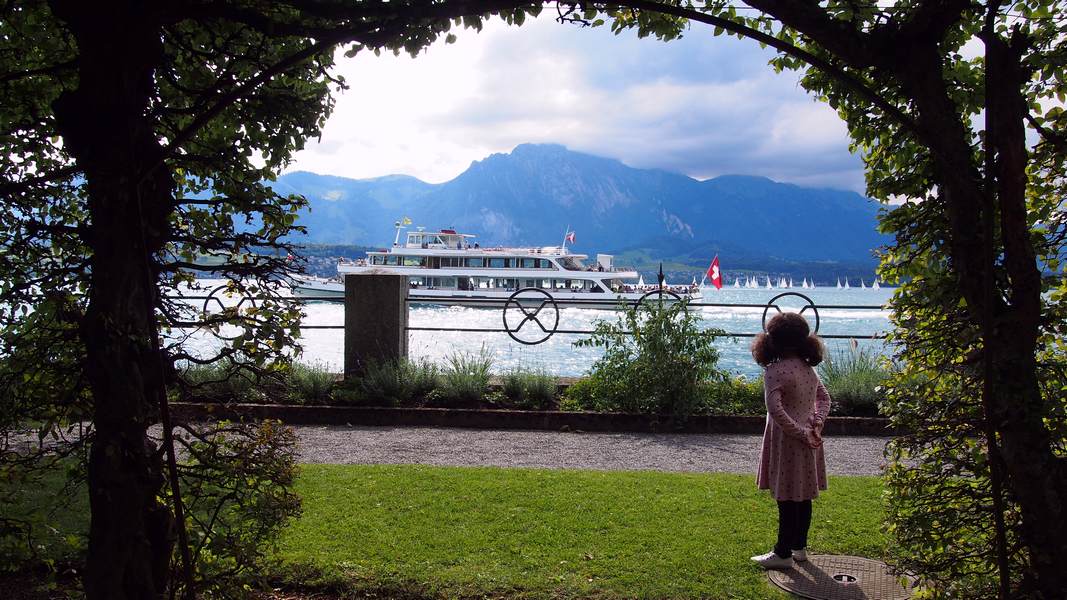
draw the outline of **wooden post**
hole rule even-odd
[[[344,376],[359,375],[368,362],[379,362],[392,361],[407,357],[408,337],[408,310],[407,301],[409,286],[408,277],[403,275],[363,274],[347,274],[345,278]]]

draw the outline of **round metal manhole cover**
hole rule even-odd
[[[813,600],[907,600],[913,594],[906,586],[902,577],[892,574],[885,563],[860,557],[825,555],[809,555],[807,561],[795,563],[794,569],[767,571],[770,581],[786,591],[801,597]]]

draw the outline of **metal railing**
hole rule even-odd
[[[548,292],[540,288],[522,288],[514,292],[506,299],[482,298],[464,298],[459,301],[453,298],[407,298],[407,304],[431,304],[497,307],[503,302],[502,315],[502,327],[462,327],[406,326],[405,331],[508,334],[513,340],[526,345],[536,345],[546,341],[555,335],[592,335],[594,330],[559,328],[560,302]],[[819,310],[886,310],[884,305],[833,304],[817,305],[809,296],[796,292],[783,292],[763,303],[686,302],[686,308],[748,308],[763,309],[762,321],[764,326],[771,308],[783,313],[776,301],[789,297],[798,297],[804,302],[798,311],[802,314],[811,309],[815,319],[813,333],[818,334],[821,324]],[[677,293],[665,289],[648,291],[638,300],[617,299],[614,304],[621,307],[635,307],[647,303],[654,296],[662,303],[664,296],[671,296],[670,302],[682,301]],[[227,308],[216,294],[218,288],[207,295],[185,296],[168,296],[169,299],[203,301],[204,312],[213,303],[222,308]],[[302,295],[291,298],[296,303],[319,302],[345,304],[344,297]],[[858,339],[869,340],[886,339],[886,334],[819,334],[823,339]],[[568,298],[565,303],[569,307],[604,307],[608,302],[596,299]],[[319,325],[301,324],[301,329],[316,330],[343,330],[345,325]],[[744,338],[755,337],[759,333],[734,331],[715,334],[719,337]],[[528,324],[538,327],[534,339],[519,336]],[[546,326],[540,313],[551,308],[551,326]],[[509,311],[517,311],[521,319],[513,326],[508,320]],[[256,297],[241,297],[235,306],[239,307],[246,301],[254,304]],[[529,302],[541,297],[535,308],[531,308]]]

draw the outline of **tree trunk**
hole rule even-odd
[[[92,273],[88,308],[81,329],[87,355],[87,371],[93,398],[95,435],[89,457],[89,492],[91,520],[85,583],[87,598],[115,600],[157,598],[166,588],[171,550],[169,531],[170,513],[157,500],[164,480],[161,459],[145,431],[156,415],[156,402],[163,387],[160,350],[152,343],[157,326],[154,315],[155,279],[153,256],[165,234],[173,181],[164,169],[153,169],[162,153],[147,114],[154,70],[161,59],[160,30],[139,2],[90,3],[79,0],[51,0],[53,10],[73,34],[79,49],[79,78],[77,88],[63,93],[53,105],[65,148],[74,156],[87,182]]]
[[[1023,541],[1030,550],[1030,565],[1037,579],[1024,582],[1029,592],[1047,599],[1062,597],[1067,587],[1067,573],[1059,563],[1062,556],[1067,555],[1067,473],[1064,460],[1055,456],[1051,437],[1043,421],[1048,412],[1039,387],[1036,354],[1041,323],[1041,278],[1031,238],[1026,209],[1027,159],[1024,121],[1029,109],[1021,92],[1031,77],[1021,60],[1028,39],[1016,34],[1009,41],[995,35],[986,39],[987,77],[996,84],[990,87],[985,104],[991,125],[987,134],[995,151],[997,206],[1004,251],[1004,266],[1009,284],[1009,307],[998,321],[991,344],[995,347],[994,368],[993,424],[1000,434],[1000,454],[1009,478],[1013,494],[1021,509]]]
[[[1041,285],[1025,209],[1027,169],[1024,121],[1028,110],[1022,92],[1030,77],[1022,62],[1025,39],[1015,32],[1010,39],[988,39],[990,76],[996,83],[986,105],[996,125],[988,134],[996,136],[996,201],[1004,252],[1004,264],[1010,285],[1008,298],[994,294],[995,334],[984,343],[994,349],[991,418],[1000,438],[1001,458],[1008,476],[1009,492],[1022,512],[1021,540],[1029,552],[1033,581],[1026,582],[1032,588],[1024,591],[1047,599],[1060,598],[1067,589],[1067,572],[1058,563],[1067,551],[1067,463],[1054,454],[1052,441],[1043,420],[1047,411],[1039,388],[1036,355],[1040,327]],[[804,3],[769,0],[747,0],[751,4],[814,39],[852,67],[863,69],[876,65],[897,79],[914,103],[922,143],[929,148],[936,166],[938,191],[945,198],[950,230],[946,240],[952,267],[975,324],[981,323],[986,300],[980,276],[987,262],[982,249],[981,207],[982,179],[974,160],[968,131],[944,81],[939,42],[970,6],[961,0],[920,4],[912,13],[912,19],[886,26],[876,35],[863,33],[828,17],[822,8]]]
[[[994,143],[997,147],[996,203],[1010,288],[1007,299],[994,292],[995,333],[983,343],[993,351],[993,392],[989,417],[1000,439],[1000,454],[1008,479],[1009,493],[1018,504],[1022,514],[1021,540],[1029,551],[1033,580],[1026,583],[1044,599],[1059,598],[1067,587],[1067,574],[1058,563],[1058,557],[1067,555],[1066,484],[1063,462],[1054,455],[1050,435],[1042,420],[1046,412],[1038,381],[1036,354],[1040,325],[1041,285],[1025,209],[1026,170],[1024,123],[1027,108],[1019,93],[1026,80],[1017,54],[1012,59],[1003,47],[992,65],[999,93],[991,95]],[[916,52],[917,63],[901,67],[897,75],[915,99],[921,125],[935,135],[928,136],[952,228],[948,240],[953,268],[975,324],[981,323],[986,299],[979,275],[987,263],[981,248],[981,219],[994,217],[979,217],[982,189],[977,170],[970,161],[972,151],[941,76],[941,65],[932,52],[925,57]]]

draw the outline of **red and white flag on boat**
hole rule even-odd
[[[575,232],[572,231],[567,233],[565,237],[565,241],[571,243],[575,243]]]
[[[722,275],[720,269],[718,256],[716,254],[707,271],[707,275],[712,285],[713,285],[718,289],[722,289]]]

